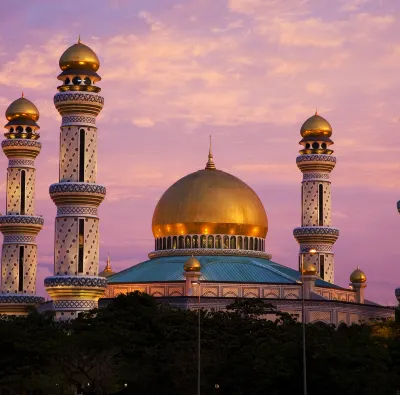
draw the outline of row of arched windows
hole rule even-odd
[[[265,244],[265,240],[261,238],[242,236],[233,236],[223,235],[225,236],[217,235],[216,236],[210,235],[188,235],[184,236],[170,236],[155,239],[155,250],[185,249],[198,248],[223,249],[236,249],[245,250],[264,251]]]

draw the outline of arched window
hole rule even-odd
[[[179,248],[182,249],[184,248],[184,238],[183,236],[179,236]]]
[[[215,247],[218,249],[221,249],[222,247],[222,239],[220,235],[217,235],[216,238],[216,243]]]
[[[236,249],[236,237],[234,236],[233,235],[230,239],[230,248],[232,249]]]
[[[324,200],[323,184],[319,184],[318,191],[318,196],[319,218],[319,226],[323,226],[324,220],[323,216],[324,214],[323,206]]]
[[[195,248],[199,248],[199,239],[197,235],[194,235],[192,238],[192,247]]]
[[[254,250],[258,251],[258,238],[255,238],[254,241]]]
[[[21,170],[21,175],[20,173],[21,180],[20,178],[21,186],[21,190],[20,209],[20,215],[25,215],[25,210],[26,192],[26,175],[25,170]]]
[[[155,247],[154,245],[155,250],[158,250],[158,239],[155,239]]]
[[[20,246],[19,249],[19,273],[18,271],[19,276],[18,287],[18,291],[21,292],[23,291],[23,287],[24,271],[24,246]]]
[[[223,244],[223,248],[225,249],[229,249],[229,237],[225,235],[223,239],[224,243]]]
[[[190,236],[186,236],[185,241],[185,248],[191,248],[191,238]]]
[[[171,238],[170,235],[167,239],[167,249],[171,249]]]
[[[248,237],[245,237],[244,240],[244,249],[247,250],[248,250]]]
[[[249,249],[252,250],[253,250],[253,238],[252,237],[250,238]]]
[[[262,239],[261,251],[265,251],[265,241],[266,240]]]
[[[83,273],[84,271],[84,242],[85,228],[84,230],[85,224],[85,220],[81,218],[79,219],[78,228],[79,237],[78,240],[78,273]]]
[[[214,248],[214,237],[210,235],[208,237],[208,248]]]
[[[319,264],[320,262],[320,276],[324,281],[325,277],[325,264],[324,260],[325,256],[324,255],[320,255],[319,260],[320,260]]]
[[[175,249],[177,248],[177,237],[175,236],[173,237],[172,248]]]
[[[206,238],[207,239],[205,235],[202,235],[200,238],[201,249],[202,248],[207,248],[207,242]]]
[[[165,250],[166,248],[166,239],[164,236],[162,244],[162,249]]]
[[[84,182],[85,168],[85,131],[84,129],[80,129],[79,156],[79,182]]]
[[[243,249],[243,240],[242,236],[239,236],[238,239],[238,249]]]

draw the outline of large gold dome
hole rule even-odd
[[[172,185],[162,196],[155,209],[152,222],[152,229],[155,238],[173,235],[198,234],[226,234],[243,235],[266,238],[268,227],[267,216],[264,207],[256,193],[247,185],[235,176],[216,169],[207,168],[190,174],[182,178]]]
[[[303,124],[300,131],[303,138],[310,136],[319,137],[324,136],[329,138],[332,134],[332,127],[326,119],[316,113],[306,120]]]
[[[73,45],[66,50],[62,55],[59,61],[59,66],[63,71],[70,70],[88,70],[96,72],[100,66],[100,62],[97,56],[93,50],[87,46],[83,44],[79,41],[78,43]]]
[[[39,111],[35,105],[31,101],[27,99],[22,96],[14,101],[10,104],[6,111],[6,117],[9,122],[16,119],[24,118],[29,119],[36,122],[39,118]]]

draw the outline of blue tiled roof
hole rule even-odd
[[[261,258],[237,256],[195,256],[201,263],[202,280],[220,282],[261,283],[274,283],[293,284],[300,279],[300,273],[295,270],[266,259]],[[189,256],[175,256],[173,257],[162,257],[153,259],[140,263],[107,278],[109,283],[132,283],[155,282],[184,281],[183,270],[183,265]],[[333,288],[341,288],[320,279],[316,281],[316,285]]]

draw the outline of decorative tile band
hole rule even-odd
[[[329,173],[304,173],[303,176],[303,180],[306,181],[316,179],[329,180],[330,178]]]
[[[331,155],[319,154],[312,154],[310,155],[300,155],[296,158],[296,162],[298,163],[300,162],[317,161],[332,162],[336,163],[336,157],[335,157]]]
[[[13,235],[5,235],[4,238],[3,244],[16,244],[23,243],[36,244],[36,240],[35,236],[31,236]]]
[[[69,206],[71,207],[58,207],[57,212],[57,216],[68,216],[83,215],[98,216],[98,209],[95,207]]]
[[[300,253],[309,253],[310,250],[315,250],[318,252],[331,252],[332,250],[332,245],[300,245]]]
[[[0,224],[10,224],[8,223],[15,224],[32,224],[43,225],[44,221],[43,217],[37,216],[32,216],[12,215],[3,215],[1,216],[0,217]]]
[[[75,124],[89,124],[93,126],[95,126],[96,122],[96,118],[95,117],[87,116],[63,116],[62,119],[62,125]]]
[[[293,232],[294,236],[301,235],[330,235],[339,236],[339,229],[330,227],[298,227],[293,230]]]
[[[49,189],[50,194],[63,193],[75,192],[80,193],[95,193],[99,194],[106,195],[106,189],[104,186],[92,183],[74,183],[60,183],[52,184]]]
[[[41,143],[35,140],[23,139],[7,139],[2,141],[2,147],[17,146],[22,146],[35,147],[40,149],[42,145],[41,144]]]
[[[167,256],[190,256],[195,255],[202,256],[200,255],[219,256],[241,256],[263,258],[268,260],[272,258],[272,255],[262,251],[243,250],[235,249],[214,249],[208,248],[204,249],[200,248],[194,248],[190,249],[177,249],[152,251],[147,255],[150,259]]]
[[[0,294],[0,304],[23,304],[34,305],[42,303],[46,302],[44,301],[46,300],[42,297],[34,295],[14,294]]]
[[[96,301],[86,300],[64,300],[66,301],[60,300],[62,301],[53,301],[53,309],[75,309],[79,310],[83,309],[86,310],[90,310],[98,307],[98,303]]]
[[[24,159],[10,159],[9,162],[8,167],[34,167],[34,160]]]
[[[77,287],[83,287],[104,288],[107,286],[107,279],[102,277],[77,276],[54,276],[45,278],[44,283],[45,287]]]
[[[104,99],[103,97],[96,94],[84,93],[74,93],[70,92],[66,91],[68,92],[61,92],[57,93],[54,97],[54,104],[61,103],[59,102],[74,101],[81,101],[95,103],[100,103],[102,106],[104,103]]]

